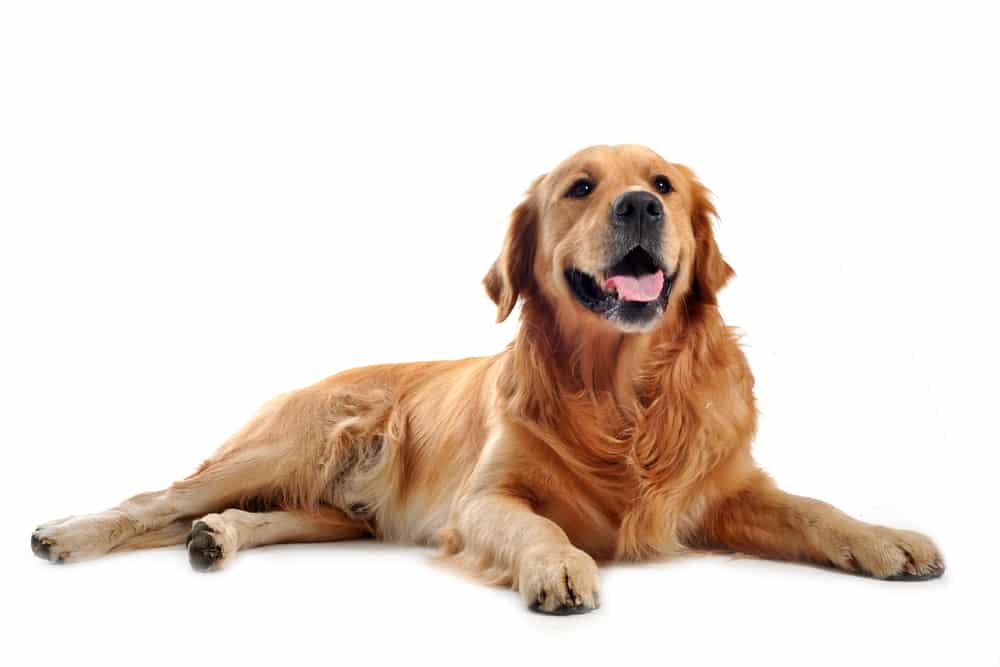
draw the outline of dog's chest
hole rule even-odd
[[[565,529],[572,542],[596,556],[611,558],[620,552],[623,541],[634,543],[634,550],[643,553],[662,553],[670,551],[698,530],[707,508],[718,495],[720,485],[728,485],[732,477],[742,474],[734,463],[736,453],[745,450],[753,431],[753,407],[739,391],[717,393],[713,399],[690,401],[672,411],[661,403],[657,414],[642,413],[630,419],[609,420],[607,414],[593,413],[592,423],[578,423],[579,431],[593,434],[589,440],[577,440],[565,448],[562,471],[567,478],[554,486],[546,497],[544,513]]]

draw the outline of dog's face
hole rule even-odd
[[[670,304],[692,296],[711,302],[732,271],[722,259],[712,235],[710,216],[715,215],[706,190],[686,167],[669,163],[649,149],[639,146],[598,146],[584,149],[533,183],[525,201],[514,212],[503,252],[483,282],[499,309],[499,320],[507,317],[518,296],[538,296],[551,302],[559,311],[592,324],[630,333],[650,331],[671,311]]]

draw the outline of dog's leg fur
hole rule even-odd
[[[179,545],[183,544],[190,533],[191,525],[191,520],[186,518],[174,521],[160,528],[139,533],[115,546],[112,551],[116,553],[136,550]]]
[[[321,508],[313,512],[296,511],[250,512],[237,509],[228,509],[220,513],[209,514],[194,522],[187,543],[190,563],[195,570],[204,571],[219,569],[231,560],[236,551],[262,545],[293,542],[319,542],[355,539],[372,535],[365,523],[350,518],[342,511],[332,508]]]
[[[32,533],[32,548],[37,555],[52,562],[73,562],[98,557],[116,549],[137,548],[142,541],[133,541],[150,531],[158,531],[180,520],[198,516],[236,504],[247,493],[264,485],[273,471],[276,461],[266,456],[236,455],[209,465],[187,479],[177,482],[164,490],[136,495],[110,510],[90,515],[74,516],[44,524]],[[158,546],[160,536],[155,535],[149,546]],[[177,533],[170,533],[169,544]]]
[[[43,524],[32,533],[31,544],[34,554],[51,562],[73,562],[101,556],[115,550],[125,550],[180,543],[187,534],[175,526],[180,521],[189,527],[192,519],[241,505],[246,500],[257,498],[274,507],[315,509],[335,499],[335,480],[349,480],[357,468],[374,469],[380,459],[372,444],[380,441],[377,433],[385,420],[390,402],[383,389],[344,389],[332,380],[279,397],[267,404],[247,426],[225,444],[191,476],[161,491],[139,494],[104,512],[67,518]],[[370,455],[358,461],[361,450]]]
[[[720,503],[706,519],[700,546],[719,547],[781,560],[804,561],[833,566],[846,571],[884,579],[901,580],[923,580],[940,576],[945,568],[939,551],[930,539],[919,533],[868,524],[855,519],[824,502],[783,492],[763,473],[758,473],[749,485],[732,497]]]
[[[447,534],[444,546],[460,563],[465,562],[473,571],[496,583],[512,583],[527,605],[537,611],[553,614],[569,614],[589,611],[599,607],[599,577],[597,565],[591,556],[572,545],[565,532],[554,522],[535,513],[526,500],[497,492],[474,495],[461,500],[456,513],[456,527],[459,531]]]

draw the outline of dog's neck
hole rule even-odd
[[[561,312],[542,299],[531,299],[524,303],[521,314],[521,325],[512,348],[517,364],[532,371],[527,377],[554,389],[553,399],[568,393],[588,396],[593,400],[611,399],[618,406],[630,406],[649,398],[639,394],[657,384],[652,376],[662,372],[665,360],[658,358],[665,348],[675,349],[686,344],[699,330],[698,323],[705,319],[700,309],[695,313],[682,309],[666,318],[662,325],[647,333],[625,333],[584,321],[573,313]]]

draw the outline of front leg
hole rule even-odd
[[[530,609],[544,613],[561,615],[583,613],[596,609],[599,605],[599,578],[597,565],[592,557],[572,545],[565,532],[554,522],[535,513],[527,501],[507,492],[495,490],[475,494],[459,501],[453,530],[446,546],[460,560],[491,579],[510,582]]]
[[[833,566],[846,571],[883,579],[915,581],[941,577],[945,568],[940,552],[929,538],[917,532],[887,528],[858,521],[825,502],[784,493],[764,473],[757,473],[745,488],[720,503],[708,514],[699,541],[701,546],[720,547],[770,558],[811,562]]]

